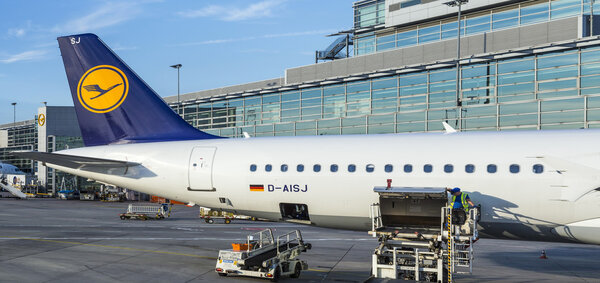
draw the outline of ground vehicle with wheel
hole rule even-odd
[[[169,217],[171,209],[170,205],[166,203],[156,205],[150,205],[146,204],[142,205],[138,204],[129,204],[127,212],[119,215],[121,220],[132,219],[146,220],[151,219],[163,219]]]
[[[271,229],[266,229],[261,231],[247,236],[246,243],[232,243],[232,249],[224,250],[220,250],[215,270],[220,276],[236,275],[262,278],[276,281],[285,276],[289,276],[293,278],[299,277],[302,270],[308,269],[308,264],[304,261],[297,258],[301,253],[306,251],[312,247],[309,243],[304,243],[302,236],[299,230],[295,230],[280,236],[275,240],[272,233]]]
[[[215,219],[223,219],[224,224],[230,224],[235,217],[236,216],[232,213],[219,210],[212,210],[208,208],[201,207],[199,213],[199,217],[209,224],[213,224],[215,221]]]

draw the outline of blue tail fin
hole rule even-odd
[[[132,143],[219,138],[198,130],[187,123],[177,114],[104,43],[95,34],[81,34],[58,38],[59,46],[63,60],[85,146],[103,145],[117,143]]]

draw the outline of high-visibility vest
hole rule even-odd
[[[461,191],[461,202],[463,207],[466,213],[469,209],[469,205],[466,199],[467,195],[468,196],[466,193],[462,193]],[[456,199],[456,196],[453,195],[452,200],[453,205]]]

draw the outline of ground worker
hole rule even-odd
[[[475,206],[468,195],[468,194],[461,192],[460,188],[457,187],[453,188],[447,188],[445,189],[453,195],[451,203],[453,210],[453,221],[452,219],[453,224],[463,225],[466,220],[466,214],[469,210],[469,208]]]

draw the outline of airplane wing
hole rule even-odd
[[[16,156],[39,161],[60,166],[77,169],[92,171],[100,169],[110,169],[121,168],[125,169],[140,165],[140,163],[125,161],[106,159],[90,157],[70,155],[31,151],[15,151],[11,153]]]

